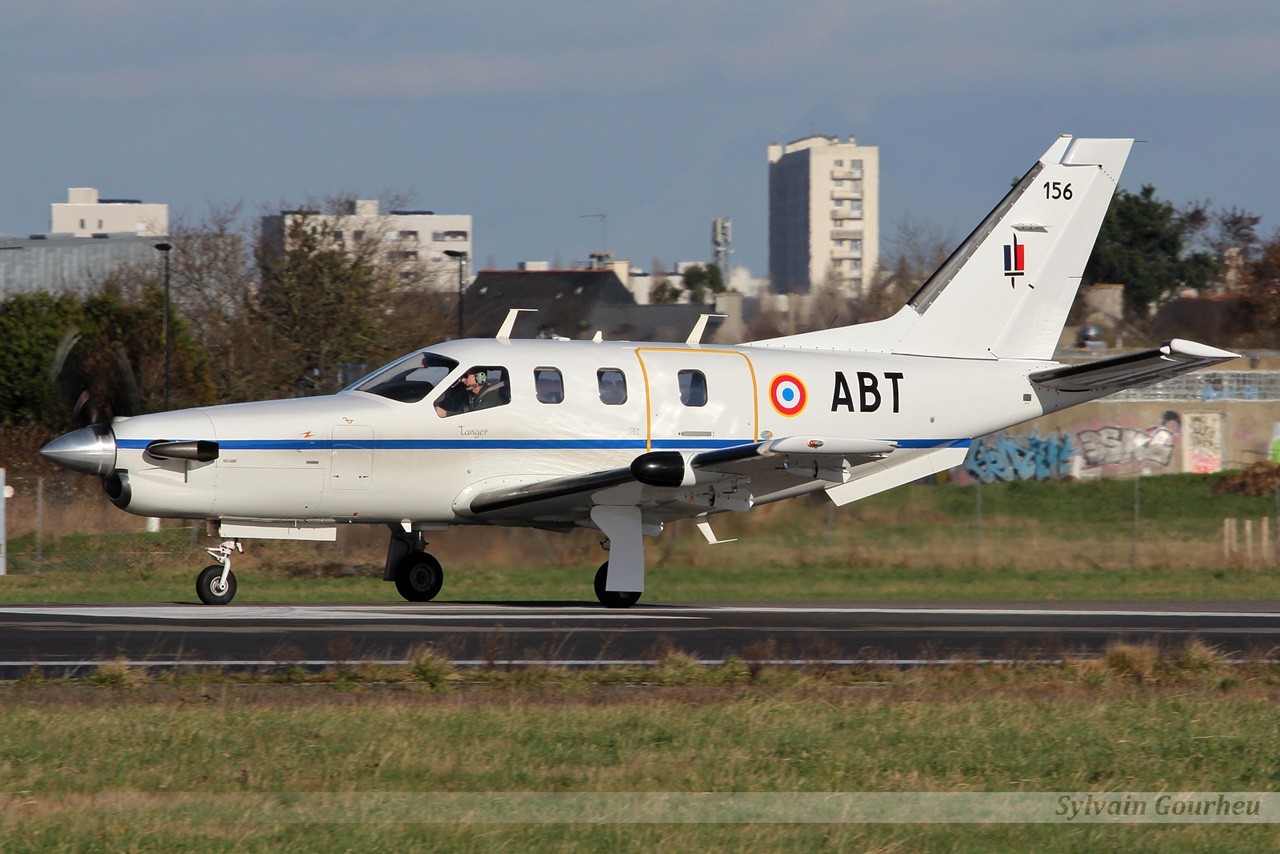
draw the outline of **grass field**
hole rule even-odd
[[[207,672],[152,676],[112,662],[78,682],[25,679],[0,686],[0,845],[5,851],[336,850],[683,850],[857,851],[1128,850],[1259,851],[1276,845],[1270,826],[580,823],[416,823],[439,793],[574,792],[990,792],[1277,791],[1280,748],[1280,668],[1226,664],[1212,651],[1193,644],[1179,653],[1116,647],[1103,659],[1048,666],[774,670],[746,661],[705,668],[674,652],[652,667],[578,671],[461,671],[428,649],[405,668],[354,665],[317,674],[294,670],[258,677]],[[717,533],[741,542],[708,548],[690,526],[676,525],[650,544],[647,601],[881,599],[1280,599],[1280,573],[1262,550],[1223,552],[1223,518],[1274,518],[1276,501],[1212,493],[1212,477],[1162,477],[1147,480],[975,487],[912,486],[842,509],[796,501],[715,519]],[[157,534],[143,534],[141,522],[82,494],[42,510],[38,557],[32,515],[18,501],[10,520],[10,575],[0,580],[1,601],[194,601],[193,578],[208,540],[169,523]],[[442,600],[591,600],[590,577],[603,556],[589,531],[562,536],[523,531],[455,528],[432,541],[448,572]],[[252,543],[236,563],[241,602],[400,601],[380,579],[385,532],[345,528],[337,545]],[[410,813],[387,805],[407,797]],[[266,807],[277,820],[254,819]]]
[[[1133,481],[1108,480],[1083,483],[1019,483],[980,487],[908,486],[841,509],[804,499],[714,518],[717,535],[739,542],[709,547],[689,523],[677,523],[647,545],[649,565],[645,601],[892,599],[1280,599],[1280,577],[1274,558],[1277,535],[1263,551],[1261,521],[1276,516],[1276,500],[1212,493],[1213,476],[1166,476]],[[210,562],[199,547],[215,543],[200,532],[168,523],[158,534],[142,533],[143,521],[116,510],[91,491],[50,507],[43,517],[44,536],[37,556],[32,513],[18,501],[10,525],[9,576],[0,580],[0,601],[194,601],[194,573]],[[567,535],[510,529],[458,528],[433,536],[431,549],[447,568],[442,601],[594,600],[589,583],[604,554],[597,545],[598,533],[583,530]],[[240,587],[236,602],[399,601],[393,587],[380,582],[386,532],[374,526],[343,527],[338,544],[249,543],[234,564]],[[1223,553],[1223,519],[1253,520],[1253,552]]]
[[[744,824],[418,824],[414,816],[431,813],[433,792],[975,792],[1274,791],[1280,784],[1280,730],[1273,710],[1280,693],[1280,672],[1268,667],[1228,667],[1201,647],[1164,659],[1144,648],[1116,648],[1106,660],[1053,667],[790,671],[750,668],[739,662],[705,669],[674,653],[654,667],[582,672],[455,672],[427,651],[409,668],[353,668],[245,681],[195,673],[156,679],[111,664],[79,683],[23,680],[0,693],[0,776],[5,797],[0,833],[4,850],[482,850],[718,849],[799,850],[1261,850],[1275,841],[1267,826],[866,825]],[[334,795],[330,813],[296,807],[287,821],[255,821],[254,811],[301,802],[319,793]],[[408,796],[410,807],[378,814],[377,805]]]

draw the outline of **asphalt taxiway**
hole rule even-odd
[[[607,610],[592,602],[256,605],[206,606],[191,604],[94,605],[0,605],[0,679],[39,667],[66,673],[114,659],[159,666],[219,664],[238,668],[293,663],[316,667],[336,662],[405,661],[427,644],[464,666],[550,664],[581,666],[652,661],[673,649],[709,663],[731,658],[774,663],[925,663],[957,660],[1014,661],[1097,655],[1115,642],[1138,642],[1173,647],[1195,637],[1233,658],[1280,659],[1280,602],[1161,602],[884,602],[640,604],[627,610]]]

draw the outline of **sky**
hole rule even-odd
[[[1265,235],[1280,226],[1280,4],[1238,0],[1145,0],[1044,3],[1021,0],[630,0],[409,1],[167,0],[7,0],[0,42],[0,233],[22,235],[49,230],[49,206],[74,186],[98,187],[103,196],[169,204],[172,216],[194,225],[212,209],[237,204],[250,217],[329,195],[406,199],[412,208],[473,215],[476,268],[511,268],[522,260],[580,261],[602,246],[646,269],[652,261],[709,260],[712,219],[733,218],[733,264],[767,271],[767,145],[819,134],[880,146],[882,242],[889,243],[904,222],[924,224],[958,242],[1060,133],[1139,138],[1120,186],[1136,193],[1144,183],[1177,206],[1204,200],[1262,215]]]

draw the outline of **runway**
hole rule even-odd
[[[608,610],[587,602],[204,606],[183,604],[115,605],[0,605],[0,678],[14,678],[39,665],[51,672],[74,673],[111,659],[155,666],[212,665],[247,668],[290,663],[314,667],[343,662],[408,660],[416,649],[431,644],[460,666],[599,665],[651,662],[672,649],[709,663],[731,658],[785,664],[923,664],[961,659],[987,661],[1058,660],[1064,656],[1096,656],[1113,642],[1137,642],[1176,647],[1194,636],[1234,658],[1273,659],[1280,657],[1280,602],[1099,602],[723,603],[641,604],[627,610]]]

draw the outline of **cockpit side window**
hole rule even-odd
[[[433,403],[439,417],[447,417],[505,405],[511,401],[508,370],[502,366],[471,366]]]
[[[412,354],[389,365],[352,385],[349,390],[363,391],[406,403],[421,401],[450,373],[457,367],[458,362],[427,351]]]

